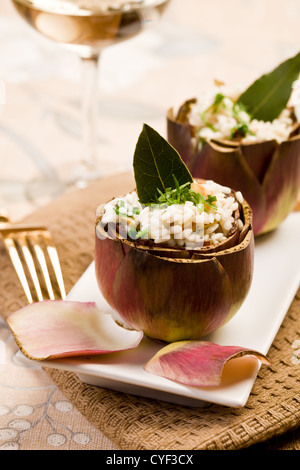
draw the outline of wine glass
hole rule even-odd
[[[83,140],[81,160],[79,167],[74,168],[68,182],[83,188],[88,182],[101,177],[101,169],[97,157],[96,134],[97,102],[98,74],[100,56],[103,49],[107,47],[129,39],[141,33],[143,29],[161,16],[171,0],[11,0],[17,11],[26,22],[44,36],[77,53],[81,59],[83,71],[82,102],[82,130]]]

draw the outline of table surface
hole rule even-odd
[[[147,123],[164,135],[166,130],[165,111],[210,87],[215,78],[230,84],[249,84],[261,74],[271,69],[281,61],[297,53],[300,42],[299,18],[300,6],[296,0],[261,1],[257,0],[213,0],[209,2],[198,0],[174,0],[160,23],[136,38],[103,51],[100,62],[98,110],[98,156],[101,163],[103,177],[131,169],[134,148],[143,123]],[[58,195],[44,194],[35,200],[29,199],[26,189],[28,183],[41,177],[43,171],[55,172],[63,182],[73,167],[80,159],[80,61],[74,54],[39,36],[26,25],[16,14],[8,0],[2,0],[0,8],[0,143],[0,207],[7,211],[11,219],[17,221]],[[0,321],[0,449],[116,449],[115,445],[91,425],[64,397],[40,368],[26,368],[12,360],[8,367],[1,367],[1,360],[15,357],[16,347],[5,324]]]

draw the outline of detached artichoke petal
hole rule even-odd
[[[8,323],[18,347],[28,359],[40,360],[73,356],[94,355],[136,348],[144,335],[140,332],[127,330],[117,325],[110,316],[100,311],[94,302],[58,301],[47,300],[29,305],[8,316]]]
[[[166,378],[170,380],[190,386],[206,387],[211,386],[219,386],[222,381],[222,373],[225,365],[229,360],[245,356],[252,356],[261,361],[263,364],[270,365],[270,363],[266,356],[257,351],[237,346],[222,346],[211,342],[203,341],[180,341],[164,347],[145,365],[144,369],[149,373]]]

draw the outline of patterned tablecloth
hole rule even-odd
[[[165,134],[165,112],[171,106],[175,105],[209,87],[215,77],[229,83],[249,83],[261,73],[268,70],[285,58],[297,52],[300,41],[299,19],[300,7],[296,0],[263,1],[253,0],[246,2],[239,0],[200,2],[196,0],[174,0],[161,24],[129,42],[104,51],[100,64],[99,126],[98,131],[99,151],[104,177],[131,169],[133,151],[143,121]],[[54,171],[60,179],[65,179],[80,156],[79,94],[80,90],[80,69],[77,57],[36,35],[17,17],[7,0],[0,5],[0,78],[1,82],[0,137],[0,206],[8,211],[12,220],[19,220],[24,217],[49,223],[59,246],[66,247],[66,236],[70,229],[70,218],[64,221],[56,219],[61,194],[44,194],[39,198],[29,199],[26,190],[27,183],[40,177],[41,173]],[[85,413],[84,404],[75,395],[81,387],[69,378],[69,392],[59,376],[52,376],[39,367],[22,365],[16,355],[17,349],[4,319],[0,319],[0,449],[118,449],[123,442],[125,448],[135,448],[126,435],[126,442],[114,437],[112,421],[113,417],[107,412],[110,422],[105,424],[106,437],[95,420]],[[94,188],[94,200],[89,192],[81,206],[82,215],[74,217],[75,223],[90,224],[81,240],[75,243],[78,262],[75,271],[69,253],[60,252],[68,291],[93,258],[93,211],[98,202],[98,197],[133,181],[127,173],[126,179],[118,175],[118,187],[108,178]],[[4,317],[25,303],[12,271],[3,246],[0,250],[1,265],[0,316]],[[299,421],[299,403],[296,399],[288,401],[285,418],[286,429],[294,429]],[[296,434],[291,441],[286,433],[287,445],[283,439],[277,447],[299,447]],[[63,198],[64,204],[71,204],[74,189],[68,188]],[[247,427],[250,439],[241,438],[241,447],[256,443],[255,439]],[[135,410],[136,403],[130,402],[124,413]],[[258,432],[262,432],[262,422],[254,424]],[[283,410],[274,410],[274,420]],[[295,362],[291,373],[299,372]],[[68,251],[72,248],[72,240],[68,239]],[[116,416],[116,425],[122,421]],[[295,309],[288,316],[295,316]],[[89,217],[84,217],[87,209]]]

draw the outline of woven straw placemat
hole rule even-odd
[[[211,405],[206,408],[190,408],[112,391],[82,383],[75,374],[59,370],[45,369],[56,385],[89,421],[121,449],[126,450],[214,450],[300,449],[300,435],[299,431],[300,417],[300,356],[299,352],[300,330],[300,288],[267,355],[273,366],[261,368],[246,406],[240,409]],[[85,189],[71,192],[56,200],[47,206],[38,210],[26,218],[26,222],[45,223],[51,231],[59,252],[67,291],[69,291],[93,259],[94,249],[94,231],[95,213],[97,205],[134,187],[133,175],[125,174],[95,182]],[[1,276],[1,310],[5,316],[26,304],[26,300],[3,247],[0,247]]]

